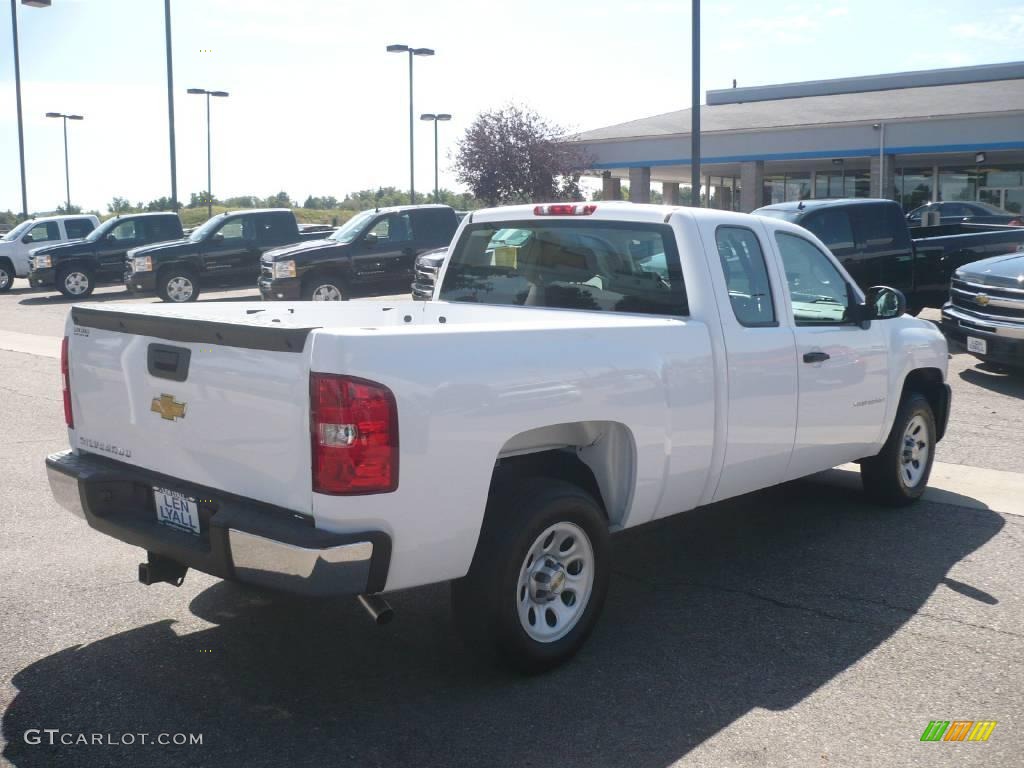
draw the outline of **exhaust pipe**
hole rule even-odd
[[[390,622],[394,615],[394,611],[387,601],[377,594],[360,594],[357,599],[363,607],[378,626],[382,626]]]

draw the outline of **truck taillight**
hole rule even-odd
[[[61,349],[61,356],[60,361],[62,384],[64,413],[66,425],[70,428],[74,429],[74,422],[72,409],[69,372],[69,354],[68,352],[69,340],[66,336],[62,338]]]
[[[398,486],[398,427],[396,402],[393,393],[382,384],[343,375],[310,373],[312,486],[315,492],[338,495],[349,495],[393,492]]]
[[[547,215],[592,215],[596,210],[598,206],[591,204],[554,204],[538,205],[534,207],[534,214],[538,216]]]

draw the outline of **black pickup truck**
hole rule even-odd
[[[969,353],[985,361],[1017,368],[1024,368],[1024,249],[1019,253],[977,261],[955,271],[951,285],[950,299],[942,309],[942,330],[954,345],[963,345]]]
[[[452,207],[441,205],[421,205],[392,207],[360,212],[328,238],[302,243],[268,252],[264,257],[258,286],[263,298],[269,300],[342,300],[357,292],[362,295],[407,289],[414,272],[414,264],[420,254],[449,244],[458,226],[458,217]]]
[[[911,311],[915,313],[925,306],[940,307],[947,297],[951,278],[956,269],[971,262],[1016,251],[1024,242],[1024,227],[964,223],[909,229],[900,206],[890,200],[855,198],[830,200],[809,200],[772,205],[755,210],[754,214],[781,218],[804,227],[817,236],[833,253],[862,288],[878,285],[894,286],[905,294]]]
[[[128,251],[144,245],[182,238],[182,226],[178,214],[171,212],[122,214],[110,218],[89,233],[84,239],[36,249],[32,252],[28,280],[33,287],[55,286],[61,293],[70,298],[82,298],[91,294],[98,283],[118,283],[123,280],[125,259]]]
[[[225,213],[214,216],[184,239],[130,250],[122,267],[125,285],[132,291],[155,292],[164,302],[192,302],[200,295],[200,283],[214,281],[252,284],[259,274],[261,257],[266,252],[284,245],[323,238],[323,232],[300,232],[295,216],[290,209],[252,209]]]

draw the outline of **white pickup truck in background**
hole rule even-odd
[[[521,206],[473,212],[463,220],[438,279],[434,301],[73,307],[62,359],[70,450],[46,458],[54,497],[94,529],[149,551],[139,579],[180,583],[187,568],[298,593],[358,595],[372,615],[388,615],[382,592],[450,580],[457,624],[471,646],[531,672],[553,666],[576,652],[597,620],[609,582],[609,533],[858,460],[866,491],[883,503],[907,504],[922,494],[950,411],[946,342],[933,324],[903,314],[903,296],[887,288],[861,292],[816,237],[785,221],[720,211],[613,203]]]
[[[30,255],[34,249],[84,238],[100,224],[98,217],[91,214],[80,214],[32,218],[20,223],[0,238],[0,293],[10,290],[16,277],[27,278],[30,271]]]

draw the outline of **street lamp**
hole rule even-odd
[[[82,115],[66,114],[55,112],[49,112],[44,115],[48,118],[59,118],[63,119],[64,144],[66,183],[66,213],[71,213],[70,187],[69,180],[68,145],[67,134],[67,120],[74,120],[79,121],[84,119]]]
[[[18,136],[19,148],[20,174],[22,205],[22,216],[28,218],[27,206],[26,179],[24,153],[24,136],[21,91],[19,45],[16,6],[16,0],[10,0],[11,9],[16,95]],[[22,4],[32,7],[50,7],[50,0],[22,0]]]
[[[223,91],[211,91],[199,88],[189,88],[186,93],[196,95],[206,95],[206,101],[207,134],[208,156],[208,182],[207,187],[208,209],[208,218],[212,217],[212,188],[211,155],[210,124],[210,97],[228,97],[230,93]]]
[[[410,204],[415,204],[414,177],[414,118],[413,95],[413,56],[435,56],[435,50],[428,48],[414,48],[410,46],[401,44],[393,44],[386,47],[387,52],[396,53],[408,53],[409,59],[409,140],[410,162]]]
[[[452,115],[443,113],[436,114],[430,113],[423,113],[419,118],[424,121],[432,121],[434,125],[434,160],[435,170],[434,177],[435,204],[440,202],[439,192],[438,169],[438,130],[437,123],[440,121],[447,121],[451,120]]]

